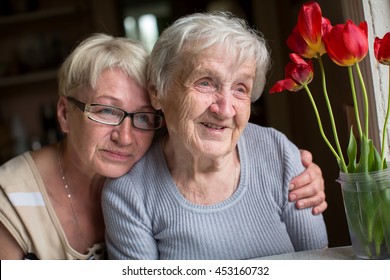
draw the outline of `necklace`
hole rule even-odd
[[[60,172],[60,173],[64,186],[68,199],[69,200],[73,216],[75,222],[79,231],[80,231],[82,237],[86,245],[89,247],[90,242],[89,242],[81,228],[79,221],[77,217],[77,213],[76,213],[72,197],[72,195],[69,189],[69,186],[66,179],[62,166],[61,157],[61,152],[59,144],[58,147],[58,164]]]

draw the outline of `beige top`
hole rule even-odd
[[[0,220],[17,241],[27,257],[32,253],[39,259],[103,259],[106,255],[105,244],[96,244],[89,250],[88,254],[82,254],[73,249],[69,244],[59,221],[51,204],[42,179],[34,162],[29,152],[23,154],[12,159],[0,167]]]

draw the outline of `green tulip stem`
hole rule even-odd
[[[365,134],[368,138],[369,134],[369,119],[368,121],[369,116],[369,112],[368,101],[367,92],[363,77],[358,63],[355,64],[358,75],[362,90],[363,94],[364,101],[365,115],[364,113],[365,119]]]
[[[324,67],[321,55],[318,54],[317,57],[318,59],[321,72],[322,82],[323,91],[329,114],[333,133],[335,141],[339,156],[337,157],[339,164],[341,164],[342,171],[347,173],[348,172],[340,145],[337,131],[336,124],[334,119],[333,112],[327,91],[326,80]]]
[[[317,120],[320,132],[322,137],[329,148],[336,158],[338,162],[340,161],[340,157],[335,150],[326,136],[323,129],[322,123],[317,107],[314,99],[309,88],[308,88],[307,84],[304,84],[303,86],[307,93],[312,104]],[[346,171],[346,166],[345,169]]]
[[[360,118],[359,113],[357,100],[355,87],[354,82],[353,74],[351,66],[348,66],[348,71],[350,82],[351,89],[352,93],[355,115],[357,126],[359,133],[360,139],[363,139],[363,134],[361,126]]]
[[[386,139],[387,125],[390,113],[390,67],[389,70],[389,92],[387,97],[388,99],[387,110],[384,125],[382,135],[382,139],[381,156],[382,168],[384,168],[385,162],[385,145]]]

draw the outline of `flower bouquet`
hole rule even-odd
[[[279,81],[270,89],[270,93],[279,92],[286,90],[295,92],[304,89],[310,100],[315,113],[321,135],[326,144],[336,159],[340,170],[340,176],[338,181],[341,185],[348,226],[354,251],[359,258],[390,258],[390,172],[385,157],[385,149],[386,135],[390,106],[390,98],[388,98],[387,111],[384,123],[381,150],[377,150],[369,136],[369,107],[367,93],[364,80],[360,71],[359,62],[365,58],[368,52],[368,39],[367,22],[362,22],[358,25],[349,20],[344,24],[332,25],[328,19],[322,16],[322,10],[317,2],[308,2],[301,7],[298,17],[298,22],[287,40],[288,47],[294,51],[290,55],[290,60],[285,69],[285,79]],[[351,126],[348,146],[344,155],[339,142],[336,124],[333,114],[330,98],[327,91],[327,84],[324,65],[321,57],[326,54],[335,64],[347,68],[354,107],[358,135],[355,135]],[[309,88],[314,76],[313,59],[318,62],[321,76],[323,96],[326,104],[332,130],[334,144],[329,140],[323,129],[322,120],[317,108],[315,99]],[[375,38],[374,47],[375,56],[378,62],[385,65],[390,65],[390,32],[384,35],[383,39]],[[357,75],[358,84],[361,88],[364,112],[359,115],[359,107],[355,84],[354,71]]]

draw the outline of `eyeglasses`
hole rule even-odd
[[[163,126],[163,117],[161,114],[152,112],[141,112],[129,113],[119,108],[113,106],[98,104],[87,104],[77,100],[72,97],[67,97],[67,100],[71,102],[79,108],[91,120],[99,123],[108,125],[113,126],[117,126],[121,124],[126,117],[130,117],[133,127],[143,130],[153,131],[157,130]]]

